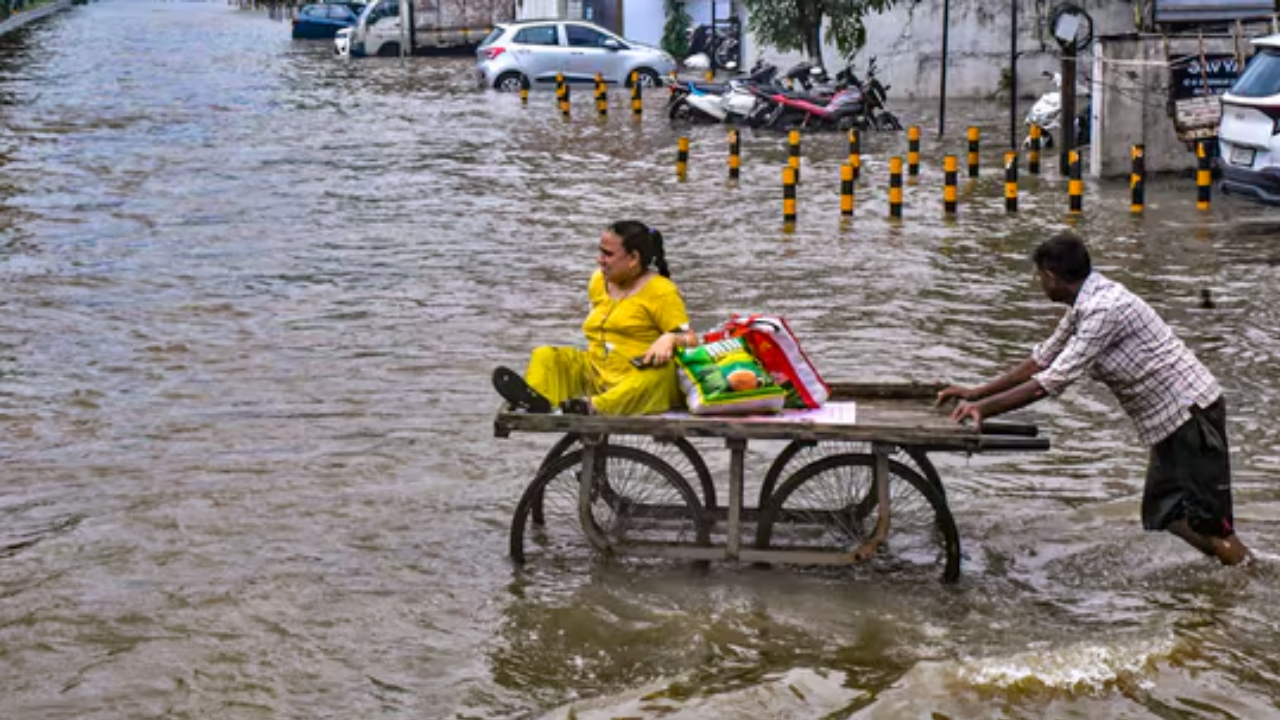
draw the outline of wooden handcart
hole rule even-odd
[[[980,429],[955,424],[932,404],[941,384],[832,384],[832,399],[820,410],[745,417],[703,417],[680,413],[622,417],[524,413],[502,408],[495,419],[495,434],[503,438],[516,431],[564,434],[548,453],[516,506],[510,536],[510,557],[520,565],[539,556],[562,558],[600,553],[621,556],[820,565],[867,563],[889,570],[939,572],[946,583],[957,580],[960,569],[960,542],[941,478],[928,456],[930,452],[1044,451],[1050,446],[1033,425],[987,420]],[[744,501],[749,442],[785,441],[759,480],[754,508]],[[719,485],[691,438],[722,438],[729,453],[725,482]],[[727,503],[722,503],[717,488],[727,486]]]

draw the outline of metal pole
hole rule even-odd
[[[1062,63],[1061,111],[1060,130],[1061,140],[1060,161],[1068,165],[1067,153],[1076,148],[1077,140],[1075,136],[1076,94],[1076,51],[1074,41],[1063,50]]]
[[[1017,76],[1017,54],[1018,6],[1018,0],[1011,0],[1010,59],[1010,141],[1012,149],[1017,150],[1018,145],[1017,98],[1018,87]]]
[[[711,30],[708,42],[709,68],[714,72],[716,68],[715,49],[716,31],[716,4],[715,0],[711,0],[710,5],[710,26]]]
[[[950,10],[950,0],[944,0],[942,41],[940,87],[938,135],[942,136],[945,130],[947,73],[948,59]]]

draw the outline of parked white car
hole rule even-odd
[[[553,86],[557,73],[563,73],[566,83],[591,83],[599,72],[606,83],[616,86],[629,86],[631,73],[636,71],[639,85],[646,87],[660,86],[663,78],[676,69],[676,61],[670,54],[658,48],[621,38],[590,22],[559,20],[536,20],[498,24],[477,49],[477,75],[481,86],[514,93],[527,83],[529,87]]]
[[[1220,186],[1223,192],[1249,196],[1267,203],[1280,204],[1280,34],[1253,39],[1255,54],[1230,90],[1222,96],[1222,113],[1218,132],[1221,176]]]

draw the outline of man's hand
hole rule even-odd
[[[962,424],[967,420],[972,420],[974,428],[980,430],[983,417],[983,413],[979,405],[965,401],[961,401],[951,414],[951,419],[958,424]]]
[[[973,388],[955,385],[951,385],[938,392],[936,399],[935,406],[941,406],[950,399],[970,400],[974,399],[975,394]]]

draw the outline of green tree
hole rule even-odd
[[[866,31],[863,19],[867,13],[882,12],[893,6],[896,0],[741,0],[748,12],[748,28],[759,42],[782,51],[798,51],[806,53],[813,61],[821,63],[824,21],[826,25],[826,40],[833,43],[840,54],[846,57],[854,54],[865,45]]]
[[[686,0],[664,0],[666,19],[663,36],[660,43],[662,48],[677,58],[684,58],[689,52],[689,30],[692,19],[686,8]]]

